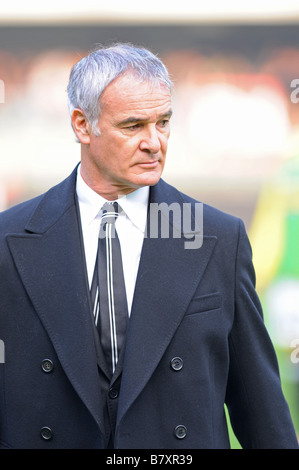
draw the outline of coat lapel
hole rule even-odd
[[[46,194],[41,201],[33,216],[28,223],[24,234],[12,234],[7,237],[9,247],[26,290],[35,308],[38,315],[52,342],[62,366],[74,388],[93,416],[100,427],[101,421],[100,387],[97,367],[93,331],[85,271],[85,265],[81,243],[79,226],[75,200],[75,171],[72,176],[60,185]]]
[[[166,238],[145,238],[140,262],[126,344],[126,348],[118,415],[118,423],[143,389],[157,366],[170,342],[184,315],[204,272],[217,240],[216,237],[204,237],[202,247],[198,249],[185,249],[185,238],[182,236]],[[173,202],[184,204],[181,194],[161,180],[156,187],[151,188],[151,202],[171,204]]]

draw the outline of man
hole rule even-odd
[[[2,448],[160,448],[165,449],[230,448],[224,409],[226,403],[235,432],[243,448],[297,448],[297,441],[287,406],[281,390],[275,354],[263,323],[261,308],[254,287],[254,277],[249,244],[242,221],[207,206],[203,206],[203,223],[198,224],[198,202],[179,192],[160,179],[165,161],[172,109],[171,102],[171,83],[164,65],[149,51],[122,44],[96,50],[73,67],[68,88],[72,125],[82,150],[80,164],[66,180],[43,195],[0,214],[0,265],[0,335],[5,347],[5,360],[1,365],[0,438]],[[195,219],[187,225],[169,207],[189,210]],[[194,240],[203,231],[203,243],[195,243],[185,231],[186,225],[193,227]],[[122,279],[113,284],[116,273],[123,273],[125,290],[121,291]],[[126,295],[126,303],[118,312],[117,305],[121,295]],[[162,235],[167,220],[169,236]],[[114,267],[120,245],[121,259]]]

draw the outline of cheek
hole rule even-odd
[[[117,147],[117,151],[121,161],[124,165],[132,163],[138,154],[138,153],[140,149],[140,139],[136,138],[130,138],[130,139],[122,141]]]
[[[168,145],[168,137],[164,137],[161,141],[161,149],[163,154],[165,155],[167,151]]]
[[[105,166],[109,168],[110,167],[115,172],[119,174],[128,170],[138,159],[140,149],[140,143],[141,139],[137,136],[132,136],[128,137],[114,133],[115,134],[110,134],[109,138],[105,138],[98,147],[99,154],[102,154],[102,157],[105,161]]]
[[[106,165],[110,166],[116,174],[123,175],[128,171],[129,171],[135,161],[136,147],[131,146],[127,145],[121,145],[120,143],[113,146],[110,150],[111,150],[107,155],[106,161]]]

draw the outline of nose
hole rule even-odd
[[[158,132],[155,126],[154,126],[146,129],[145,129],[140,142],[140,149],[149,153],[151,153],[155,154],[159,152],[161,148],[161,143],[160,141]]]

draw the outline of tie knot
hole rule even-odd
[[[103,211],[101,220],[101,224],[105,224],[107,223],[114,224],[119,214],[118,203],[116,202],[109,202],[105,203],[102,209]]]

